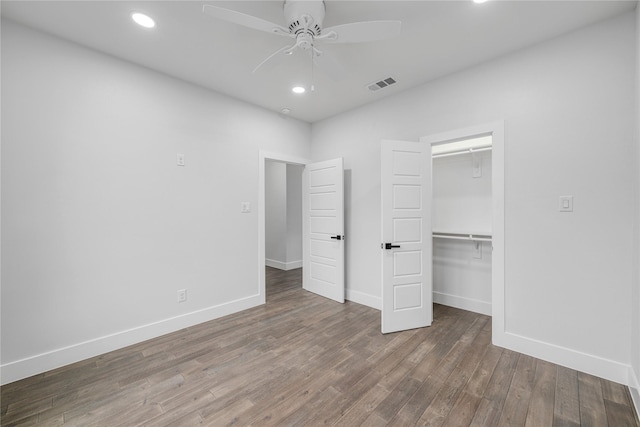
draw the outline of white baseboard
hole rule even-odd
[[[346,299],[350,301],[370,307],[381,311],[381,298],[377,297],[357,291],[346,289]]]
[[[502,347],[563,366],[615,382],[629,386],[629,373],[631,366],[619,362],[564,347],[522,336],[515,333],[494,331],[493,338],[493,344]]]
[[[295,261],[285,262],[269,259],[265,259],[265,265],[270,267],[275,268],[286,271],[302,267],[303,265],[302,260]]]
[[[433,301],[436,303],[452,307],[474,312],[486,315],[491,316],[491,303],[482,301],[439,292],[433,291]]]
[[[254,295],[249,297],[195,311],[116,333],[69,346],[1,365],[0,366],[0,381],[2,385],[80,361],[122,348],[208,321],[260,305],[260,295]]]
[[[635,409],[637,415],[640,419],[640,378],[631,366],[629,369],[629,378],[628,383],[629,389]]]
[[[491,316],[491,303],[459,297],[441,293],[434,292],[433,294],[434,302],[437,303]],[[346,289],[346,299],[378,310],[382,310],[382,302],[381,298],[357,291]]]

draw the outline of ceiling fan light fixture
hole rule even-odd
[[[306,89],[304,87],[300,86],[296,86],[292,88],[292,92],[297,93],[295,94],[300,94],[305,93]]]
[[[131,17],[135,23],[136,22],[139,25],[145,28],[154,28],[156,24],[155,23],[155,22],[152,18],[147,15],[143,14],[144,13],[134,12],[136,13],[132,13]]]

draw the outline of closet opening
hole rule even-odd
[[[493,254],[492,235],[493,214],[492,161],[493,143],[491,134],[432,145],[432,195],[433,271],[433,302],[487,315],[492,315],[492,258]]]

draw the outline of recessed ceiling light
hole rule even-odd
[[[301,94],[305,92],[307,90],[303,87],[301,86],[297,86],[292,88],[292,91],[297,94]]]
[[[152,28],[156,26],[155,21],[150,17],[144,14],[140,13],[133,13],[131,16],[132,18],[137,24],[146,28]]]
[[[484,3],[488,0],[473,0],[473,2],[479,4]]]

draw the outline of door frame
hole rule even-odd
[[[259,163],[258,176],[259,180],[258,199],[258,285],[259,304],[266,304],[266,275],[265,271],[266,241],[266,227],[265,184],[266,180],[265,176],[266,162],[267,160],[280,162],[290,164],[305,166],[310,162],[308,159],[291,155],[260,150],[259,153]]]
[[[491,135],[492,139],[492,265],[492,309],[492,344],[503,347],[506,343],[505,312],[505,184],[505,155],[504,132],[504,120],[496,121],[446,132],[421,137],[420,142],[427,142],[432,146],[477,137]]]

